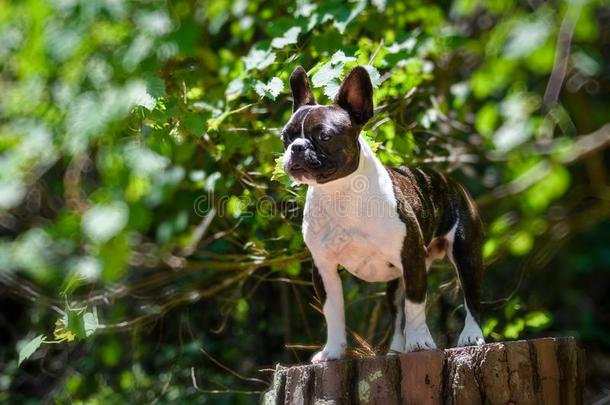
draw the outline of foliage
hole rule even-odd
[[[316,304],[309,283],[308,259],[299,230],[304,188],[292,186],[275,166],[283,147],[277,134],[291,113],[287,80],[298,64],[307,68],[318,102],[330,102],[348,69],[365,64],[375,84],[376,115],[364,131],[383,163],[430,165],[449,172],[476,196],[486,225],[485,334],[491,339],[519,338],[551,333],[576,333],[594,349],[609,350],[608,323],[600,308],[606,304],[610,258],[604,240],[609,230],[607,143],[608,89],[608,10],[601,0],[538,2],[457,0],[450,2],[363,0],[352,1],[174,1],[121,2],[105,0],[0,1],[0,233],[0,279],[4,296],[0,321],[9,334],[0,340],[0,400],[54,395],[58,401],[181,401],[253,402],[257,396],[239,391],[261,391],[265,384],[242,376],[270,377],[257,370],[280,361],[304,361],[311,353],[284,344],[317,345],[323,338],[321,317],[308,303]],[[382,344],[389,321],[383,314],[382,286],[366,285],[344,276],[349,326],[375,348]],[[455,315],[457,283],[445,264],[431,273],[431,324],[441,343],[453,342],[462,322]],[[53,376],[36,372],[35,363],[48,360]],[[356,338],[352,344],[365,353],[366,345]]]

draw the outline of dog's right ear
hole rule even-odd
[[[293,112],[303,105],[312,105],[316,104],[314,96],[310,88],[306,72],[301,66],[297,66],[290,77],[290,86],[292,91],[293,101]]]
[[[373,87],[367,70],[362,66],[357,66],[352,69],[348,75],[343,81],[334,102],[348,112],[352,120],[359,125],[363,125],[372,117],[374,112],[373,107]]]

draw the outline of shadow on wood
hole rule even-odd
[[[313,365],[277,366],[272,387],[262,396],[262,402],[269,405],[290,404],[412,404],[416,405],[439,404],[477,405],[486,404],[581,404],[585,382],[584,352],[578,348],[573,338],[545,338],[526,341],[492,343],[477,347],[455,348],[439,351],[409,353],[398,356],[382,356],[343,360]]]

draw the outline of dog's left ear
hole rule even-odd
[[[359,125],[364,125],[373,115],[373,90],[371,81],[367,71],[363,66],[358,66],[353,69],[343,81],[334,102],[348,112],[352,120]]]
[[[290,86],[292,91],[293,101],[293,112],[303,105],[312,105],[316,104],[314,96],[310,88],[306,71],[301,66],[297,66],[290,77]]]

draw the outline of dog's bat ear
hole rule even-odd
[[[312,105],[316,104],[314,96],[311,91],[306,72],[301,66],[297,66],[290,76],[290,83],[293,99],[293,112],[303,105]]]
[[[335,99],[333,102],[348,112],[352,120],[359,125],[364,125],[373,115],[373,90],[371,81],[367,71],[363,66],[358,66],[353,69],[343,81]]]

